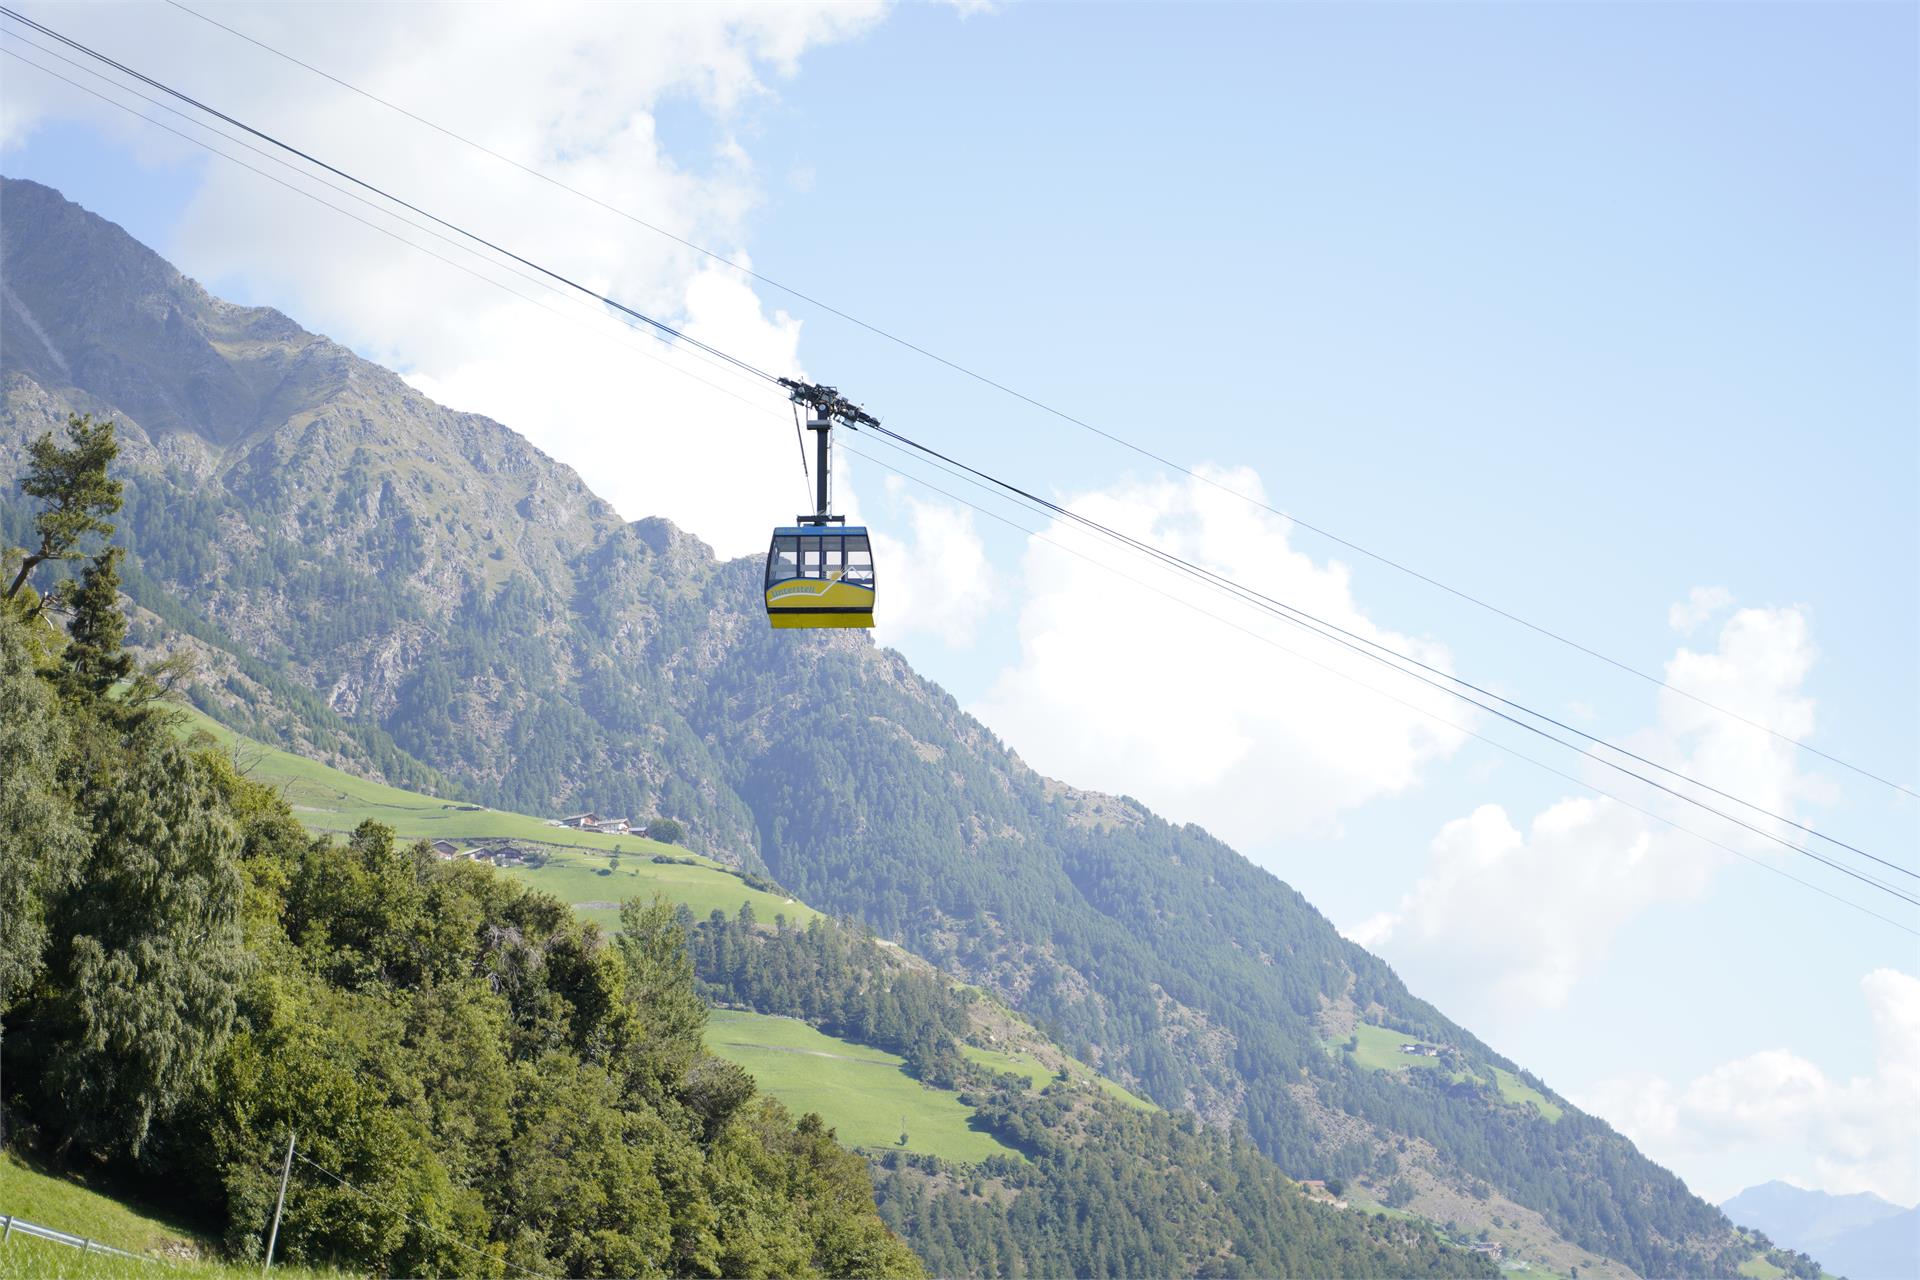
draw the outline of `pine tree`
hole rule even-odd
[[[34,523],[40,544],[24,553],[19,569],[4,598],[11,601],[19,595],[32,571],[42,563],[77,558],[79,541],[91,531],[110,536],[113,527],[105,518],[122,507],[121,484],[108,476],[108,468],[119,452],[112,421],[96,422],[86,416],[70,415],[67,427],[73,442],[69,449],[58,446],[49,432],[30,444],[28,473],[21,482],[22,491],[44,504]]]
[[[120,547],[108,546],[92,558],[82,572],[76,588],[69,593],[68,645],[62,657],[62,681],[71,697],[103,699],[116,684],[128,678],[134,668],[132,659],[123,648],[127,621],[118,604]]]

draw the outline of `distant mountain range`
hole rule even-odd
[[[1746,1189],[1720,1206],[1738,1224],[1764,1232],[1776,1245],[1809,1254],[1820,1261],[1828,1271],[1855,1280],[1913,1280],[1920,1275],[1920,1206],[1903,1208],[1870,1193],[1837,1196],[1775,1180]]]
[[[350,771],[434,794],[542,815],[571,811],[684,820],[690,844],[875,932],[1006,1001],[1078,1059],[1161,1105],[1244,1137],[1282,1171],[1449,1226],[1450,1234],[1581,1277],[1731,1275],[1763,1247],[1618,1134],[1413,994],[1385,962],[1346,940],[1302,896],[1196,826],[1174,827],[1134,801],[1079,790],[1039,775],[946,693],[863,633],[771,633],[761,615],[758,559],[725,560],[663,519],[625,522],[574,473],[498,422],[436,405],[395,375],[277,313],[217,299],[118,228],[36,183],[0,179],[0,539],[23,542],[32,518],[14,486],[29,441],[80,411],[116,419],[122,431],[124,584],[140,613],[132,638],[152,651],[191,650],[202,664],[194,701],[232,728]]]

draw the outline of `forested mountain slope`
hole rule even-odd
[[[258,1259],[271,1208],[281,1258],[380,1276],[922,1276],[918,1260],[880,1221],[865,1164],[839,1147],[815,1115],[795,1119],[702,1043],[706,1015],[671,906],[627,903],[617,937],[574,919],[565,904],[469,861],[444,863],[369,820],[345,842],[303,831],[288,805],[215,746],[182,742],[160,685],[124,654],[112,550],[91,557],[63,637],[31,590],[0,597],[0,1128],[11,1148],[124,1185],[219,1240],[235,1259]]]
[[[437,407],[389,374],[272,313],[218,302],[113,227],[38,185],[10,181],[0,188],[6,292],[0,339],[0,478],[15,475],[25,442],[78,408],[116,416],[127,438],[129,591],[156,616],[149,641],[191,633],[209,669],[196,698],[230,724],[359,769],[533,812],[589,807],[682,817],[700,848],[770,873],[816,907],[856,917],[1041,1021],[1075,1054],[1170,1108],[1190,1108],[1211,1125],[1243,1121],[1257,1146],[1294,1177],[1334,1177],[1440,1221],[1495,1222],[1559,1239],[1584,1270],[1726,1275],[1752,1252],[1726,1219],[1600,1121],[1582,1114],[1410,992],[1383,962],[1345,940],[1299,895],[1196,827],[1172,827],[1133,802],[1084,793],[1040,777],[944,693],[862,635],[771,633],[760,618],[755,561],[716,562],[706,547],[659,519],[624,524],[573,475],[497,423]],[[1445,1047],[1432,1064],[1384,1070],[1359,1049],[1368,1024]],[[0,515],[15,542],[26,518],[10,485]]]

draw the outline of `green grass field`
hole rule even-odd
[[[1560,1121],[1565,1110],[1537,1090],[1526,1084],[1515,1074],[1497,1066],[1493,1071],[1496,1085],[1502,1098],[1507,1102],[1518,1105],[1531,1105],[1550,1121]]]
[[[230,750],[243,773],[280,791],[304,825],[319,831],[350,832],[367,818],[388,824],[404,839],[448,839],[459,844],[484,839],[512,839],[631,854],[673,853],[686,856],[687,851],[635,836],[613,836],[549,826],[543,818],[444,801],[353,776],[317,761],[245,738],[191,707],[185,709],[189,731],[203,731]]]
[[[1008,1053],[970,1045],[961,1045],[961,1052],[967,1060],[992,1071],[1022,1076],[1028,1080],[1031,1088],[1043,1088],[1054,1079],[1054,1072],[1030,1055],[1023,1052]]]
[[[997,1051],[972,1045],[961,1045],[961,1052],[967,1060],[993,1071],[1021,1076],[1028,1080],[1030,1089],[1043,1088],[1054,1081],[1055,1073],[1029,1053]],[[1147,1111],[1159,1110],[1156,1105],[1134,1094],[1118,1083],[1098,1074],[1075,1059],[1068,1058],[1070,1078],[1077,1082],[1091,1081],[1103,1091],[1134,1108]]]
[[[214,1280],[259,1276],[258,1264],[238,1266],[203,1260],[211,1247],[193,1233],[75,1181],[31,1168],[9,1153],[0,1156],[0,1213],[89,1239],[111,1247],[165,1260],[161,1262],[123,1259],[15,1234],[0,1245],[0,1278],[44,1277],[48,1280],[121,1280],[122,1276],[154,1280],[171,1274]],[[295,1280],[322,1280],[335,1274],[276,1267],[274,1273]]]
[[[1349,1051],[1358,1065],[1371,1070],[1394,1070],[1404,1068],[1424,1070],[1441,1070],[1441,1059],[1401,1053],[1400,1046],[1405,1043],[1423,1043],[1404,1033],[1364,1023],[1355,1023],[1353,1035],[1357,1038],[1357,1046]]]
[[[898,1056],[829,1036],[796,1019],[715,1009],[705,1034],[709,1050],[749,1070],[762,1088],[797,1113],[816,1112],[835,1130],[842,1145],[869,1151],[902,1150],[933,1155],[968,1165],[995,1155],[1018,1155],[990,1134],[968,1127],[973,1111],[960,1102],[956,1093],[926,1088],[906,1073]],[[904,1121],[907,1142],[899,1143]]]
[[[1372,1070],[1447,1070],[1448,1077],[1456,1082],[1481,1079],[1468,1073],[1446,1069],[1443,1059],[1403,1053],[1400,1046],[1407,1043],[1426,1043],[1404,1033],[1366,1023],[1356,1023],[1353,1032],[1358,1044],[1348,1051],[1344,1042],[1330,1042],[1331,1049],[1347,1052],[1359,1066]],[[1564,1115],[1564,1109],[1524,1082],[1514,1072],[1492,1067],[1493,1083],[1501,1098],[1509,1104],[1531,1106],[1547,1119],[1556,1122]]]
[[[1757,1254],[1744,1262],[1737,1268],[1738,1274],[1751,1280],[1777,1280],[1787,1274],[1784,1269],[1774,1264],[1761,1255]]]
[[[202,1249],[202,1242],[190,1232],[143,1213],[71,1179],[40,1172],[9,1153],[0,1157],[0,1211],[53,1229],[78,1234],[115,1248],[142,1253],[166,1253],[175,1257],[197,1255]]]
[[[1133,1093],[1122,1085],[1102,1075],[1090,1074],[1096,1084],[1105,1092],[1137,1110],[1148,1111],[1157,1111],[1161,1109],[1158,1105]]]
[[[636,897],[649,901],[656,892],[687,906],[702,920],[717,908],[730,917],[738,912],[743,902],[750,903],[757,919],[771,924],[777,914],[804,925],[820,913],[798,901],[751,888],[736,876],[708,865],[655,864],[642,857],[621,857],[619,870],[609,873],[607,856],[561,849],[543,867],[505,867],[499,872],[569,903],[582,918],[594,920],[609,930],[618,926],[618,903]]]
[[[751,888],[716,861],[637,836],[611,836],[554,827],[539,818],[505,811],[469,808],[356,777],[307,758],[253,741],[188,707],[188,731],[203,731],[230,750],[247,777],[279,790],[303,824],[313,831],[346,833],[368,818],[388,824],[402,840],[445,839],[461,844],[487,839],[507,839],[546,846],[552,855],[540,868],[506,868],[503,873],[562,899],[607,928],[617,924],[619,902],[661,893],[703,918],[716,908],[732,916],[747,901],[760,919],[771,922],[777,913],[804,924],[819,913],[804,904]],[[679,858],[696,857],[698,865],[652,863],[651,856],[664,853]],[[622,856],[618,873],[603,875],[614,852]]]

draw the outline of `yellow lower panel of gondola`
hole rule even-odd
[[[873,626],[874,591],[843,582],[800,579],[775,584],[766,589],[765,598],[770,624],[776,628],[868,628]]]
[[[769,619],[771,626],[776,629],[797,628],[870,628],[874,626],[873,614],[869,612],[828,614],[793,611],[770,612]]]

